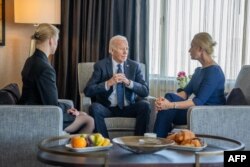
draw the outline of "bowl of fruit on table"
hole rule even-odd
[[[71,151],[78,152],[84,152],[99,151],[106,150],[110,149],[113,145],[112,144],[108,138],[104,138],[100,133],[96,133],[92,134],[82,134],[72,135],[70,139],[68,144],[65,145],[66,148]]]

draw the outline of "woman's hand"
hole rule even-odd
[[[80,113],[77,109],[73,108],[70,109],[69,110],[68,108],[67,113],[72,115],[75,116],[79,116],[80,114]]]
[[[157,111],[164,110],[168,109],[173,108],[173,104],[166,99],[162,97],[158,97],[160,98],[157,98],[155,102],[155,106]]]

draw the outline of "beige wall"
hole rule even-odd
[[[30,37],[33,33],[34,29],[33,25],[27,24],[22,24],[14,23],[14,0],[6,0],[5,3],[5,22],[6,20],[5,29],[5,46],[0,46],[0,88],[1,88],[10,83],[17,83],[21,89],[22,85],[21,76],[21,71],[25,61],[28,56],[29,52],[30,41]]]

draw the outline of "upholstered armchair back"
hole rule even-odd
[[[83,111],[88,112],[88,108],[91,103],[90,98],[86,97],[83,92],[84,88],[85,88],[88,81],[92,75],[94,68],[94,66],[95,62],[83,62],[78,64],[78,83],[80,98],[80,110]],[[140,62],[141,70],[144,78],[145,80],[145,64],[141,63]]]
[[[62,111],[59,107],[55,106],[37,105],[0,105],[0,128],[1,126],[0,135],[0,167],[42,167],[46,166],[37,160],[38,145],[43,139],[55,136],[65,135],[62,128],[63,126],[63,116]]]
[[[134,134],[135,124],[135,118],[134,118],[114,117],[116,118],[106,118],[105,121],[109,134],[110,138],[127,135],[132,135]],[[94,62],[88,62],[86,63],[79,63],[78,66],[78,79],[80,98],[80,110],[88,113],[89,106],[91,105],[91,100],[90,98],[85,96],[83,91],[85,87],[93,72],[93,70]],[[155,115],[152,111],[152,115],[150,119],[149,127],[149,131],[152,131],[155,118]],[[143,75],[144,79],[145,77],[145,65],[141,63],[141,68]],[[154,103],[153,99],[150,100],[151,105],[155,104]],[[151,107],[154,108],[154,106]]]
[[[248,104],[250,104],[250,83],[249,85],[250,81],[250,65],[244,65],[241,69],[237,77],[235,85],[235,88],[240,88],[242,91]]]
[[[83,92],[84,88],[85,88],[88,81],[92,75],[93,71],[93,68],[94,62],[89,62],[85,63],[79,63],[78,66],[78,83],[80,98],[80,110],[83,111],[88,112],[88,107],[90,106],[84,106],[83,102],[84,98],[86,98]],[[89,98],[88,100],[90,100]],[[86,103],[85,105],[87,105]]]

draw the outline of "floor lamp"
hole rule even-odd
[[[15,23],[21,23],[32,24],[35,26],[39,25],[40,23],[59,24],[60,24],[61,20],[61,0],[14,0],[14,19]],[[31,42],[31,44],[29,54],[32,55],[31,51],[34,46],[33,47],[34,42]]]

